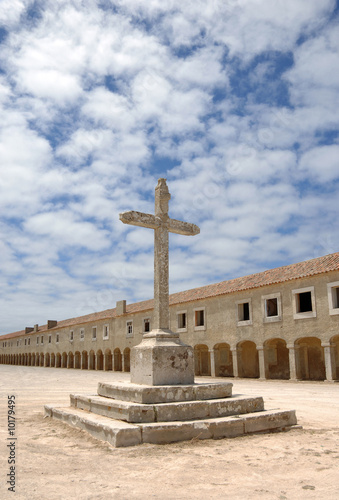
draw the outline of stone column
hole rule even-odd
[[[121,355],[121,369],[123,373],[125,370],[125,365],[124,352],[122,352]]]
[[[322,342],[321,344],[324,349],[324,355],[326,374],[326,380],[330,382],[332,382],[337,379],[336,378],[336,368],[335,349],[335,345],[334,345],[330,343]]]
[[[241,348],[234,347],[236,348],[232,348],[229,350],[233,353],[232,354],[233,370],[234,378],[239,378],[239,369],[238,360],[238,356],[241,352]]]
[[[259,361],[259,376],[261,380],[265,380],[270,377],[269,376],[269,370],[267,356],[265,356],[265,350],[264,346],[257,346],[258,355]]]
[[[300,367],[299,350],[299,346],[290,345],[286,345],[289,350],[289,360],[290,376],[290,380],[300,380],[301,378]]]
[[[209,351],[210,359],[211,377],[215,377],[216,376],[215,363],[215,353],[214,349],[210,349]]]

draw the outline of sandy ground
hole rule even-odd
[[[263,395],[266,408],[297,409],[298,422],[304,427],[289,432],[247,436],[234,439],[195,441],[165,445],[144,445],[128,448],[114,448],[62,423],[43,417],[43,404],[50,403],[69,405],[69,392],[95,394],[98,381],[106,382],[129,379],[129,374],[0,365],[0,411],[1,499],[115,499],[119,500],[152,498],[159,499],[318,499],[339,500],[339,385],[319,382],[260,381],[247,379],[233,380],[233,394]],[[16,395],[16,457],[17,461],[15,493],[8,491],[6,483],[9,467],[8,462],[7,395]]]

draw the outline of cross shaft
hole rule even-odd
[[[158,180],[158,184],[155,189],[155,215],[133,211],[125,212],[118,215],[122,223],[149,228],[154,230],[154,305],[153,330],[169,330],[169,257],[168,232],[190,236],[201,233],[199,227],[194,224],[189,223],[172,219],[168,215],[168,204],[171,196],[166,183],[166,179],[162,178]]]

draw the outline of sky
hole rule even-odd
[[[335,0],[60,0],[0,0],[0,335],[20,330],[28,326],[70,318],[115,307],[116,301],[126,299],[127,303],[153,298],[153,230],[123,225],[118,214],[129,209],[154,213],[154,188],[159,177],[166,177],[171,196],[169,216],[199,225],[201,231],[199,236],[170,235],[170,293],[189,289],[339,251],[339,5]]]

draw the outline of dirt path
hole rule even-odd
[[[1,474],[0,499],[84,499],[89,500],[114,499],[121,500],[154,498],[159,499],[318,499],[339,500],[339,384],[308,382],[293,383],[282,381],[230,380],[234,383],[233,394],[263,395],[267,408],[296,409],[299,422],[305,428],[284,433],[257,435],[219,441],[194,441],[161,446],[149,445],[115,449],[104,443],[95,440],[86,434],[43,416],[43,404],[48,403],[69,404],[69,392],[95,394],[98,381],[127,380],[129,374],[0,365],[0,417],[1,421],[0,436]],[[16,397],[17,436],[16,447],[16,493],[10,492],[5,484],[8,466],[7,396],[14,393]]]

